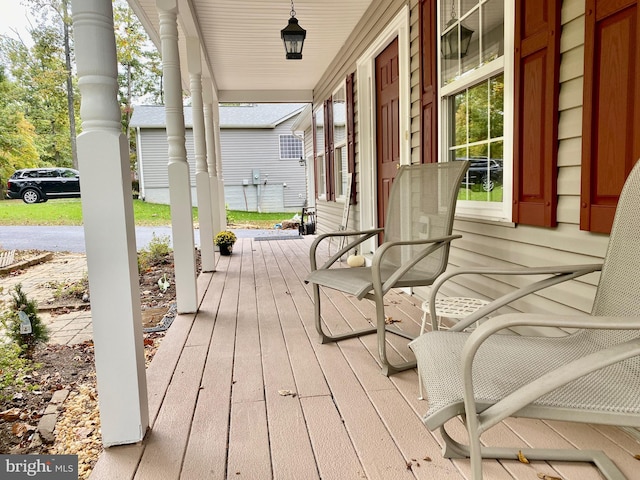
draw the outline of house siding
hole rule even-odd
[[[450,263],[454,266],[522,266],[529,267],[549,265],[599,262],[604,256],[608,239],[606,235],[589,233],[580,230],[580,178],[582,126],[582,98],[585,22],[585,0],[565,0],[562,5],[561,15],[560,68],[559,128],[557,185],[558,189],[557,226],[550,228],[492,222],[457,217],[453,232],[464,236],[454,242],[450,255]],[[314,91],[316,105],[320,104],[349,72],[356,71],[356,60],[406,2],[396,1],[374,1],[369,12],[376,11],[375,15],[366,14],[341,52]],[[599,275],[595,273],[532,295],[515,303],[504,311],[552,312],[569,314],[590,311]],[[421,162],[420,146],[421,138],[420,115],[420,60],[418,0],[410,0],[410,11],[411,163]],[[494,277],[463,277],[451,282],[441,292],[446,295],[459,295],[495,298],[531,281],[530,277]],[[341,203],[318,201],[319,232],[334,230],[340,219]],[[359,133],[356,125],[357,174],[361,168]],[[417,289],[416,293],[424,298],[428,293],[428,289]],[[352,215],[353,227],[358,228],[357,215]]]
[[[304,167],[300,165],[299,159],[280,159],[279,135],[292,135],[291,128],[295,117],[279,124],[275,129],[249,129],[221,128],[221,151],[224,176],[225,200],[231,210],[242,210],[272,212],[284,211],[292,212],[301,210],[306,198]],[[259,171],[260,177],[257,184],[252,178],[254,170]]]
[[[225,192],[225,201],[231,210],[243,210],[269,212],[299,212],[306,201],[306,183],[304,169],[300,164],[298,159],[280,159],[279,135],[292,135],[291,128],[296,116],[280,123],[274,128],[221,128],[220,136]],[[141,128],[138,136],[139,140],[138,150],[141,161],[141,196],[146,202],[169,204],[169,190],[167,170],[168,156],[168,145],[165,128]],[[190,127],[184,131],[190,174],[192,204],[197,207],[197,193],[195,187],[195,157],[193,131]],[[254,168],[260,171],[259,185],[253,183],[252,175]]]
[[[142,198],[149,203],[169,204],[169,190],[167,169],[168,161],[168,143],[165,129],[155,128],[144,128],[138,136],[139,141],[138,150],[140,156],[144,158],[140,185]],[[195,156],[192,130],[188,129],[185,133],[187,156],[189,167],[190,182],[192,189],[191,196],[195,207],[196,203],[195,176]]]

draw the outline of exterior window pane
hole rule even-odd
[[[462,64],[461,69],[462,73],[471,71],[480,66],[480,46],[482,31],[480,28],[480,8],[476,8],[469,12],[461,20],[462,26],[468,30],[473,31],[470,38],[466,52],[466,55],[462,56],[464,52],[464,44],[461,42],[461,60]],[[464,30],[461,27],[461,35]],[[462,36],[459,41],[463,41]]]
[[[450,98],[451,118],[455,119],[449,150],[454,160],[470,160],[470,168],[464,180],[459,199],[489,202],[501,202],[503,198],[503,157],[504,75],[500,74],[463,90]]]
[[[343,197],[346,191],[347,185],[347,147],[346,114],[346,89],[343,85],[334,93],[332,98],[333,120],[334,166],[335,178],[334,178],[336,198]]]
[[[316,160],[318,196],[321,198],[326,195],[326,170],[324,150],[325,146],[324,123],[324,112],[322,107],[315,111],[315,127],[314,131]]]
[[[489,0],[481,6],[482,18],[482,30],[483,32],[482,45],[483,63],[487,63],[499,57],[504,55],[504,0]]]
[[[504,55],[504,0],[440,0],[441,30],[440,34],[442,85],[446,85],[456,80],[465,73],[472,71],[497,58]]]
[[[303,154],[303,147],[302,140],[294,135],[280,135],[279,139],[280,149],[280,159],[298,159],[302,158]]]

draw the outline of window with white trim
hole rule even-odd
[[[347,189],[348,169],[347,139],[346,116],[346,89],[344,84],[332,95],[333,142],[334,156],[333,154],[335,193],[336,199],[344,201],[344,197]]]
[[[314,113],[314,134],[315,156],[317,194],[319,199],[325,199],[327,190],[327,177],[325,155],[325,133],[324,110],[322,105]]]
[[[303,156],[303,144],[302,140],[298,137],[294,135],[290,134],[282,134],[279,136],[280,158],[282,160],[293,159],[300,160]]]
[[[470,167],[459,193],[458,202],[458,214],[498,220],[511,220],[512,181],[511,176],[512,167],[513,77],[513,20],[505,21],[513,18],[513,0],[439,0],[440,83],[439,90],[441,109],[441,157],[447,161],[470,160]]]

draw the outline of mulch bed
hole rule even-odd
[[[88,477],[102,449],[97,401],[93,342],[86,342],[74,345],[61,345],[51,344],[38,346],[32,359],[36,367],[33,372],[25,377],[25,385],[21,388],[5,389],[2,393],[7,400],[0,402],[0,454],[77,454],[79,458],[79,478],[83,479]],[[171,315],[172,307],[175,303],[175,288],[173,258],[171,254],[140,273],[140,296],[145,330],[153,330],[162,323],[166,314]],[[59,414],[54,433],[56,438],[44,438],[38,432],[37,427],[55,391],[68,390],[69,394],[64,403],[56,408]],[[47,306],[53,315],[79,308],[86,308],[86,302],[62,296],[52,305]],[[144,334],[145,357],[148,365],[157,349],[165,332],[153,332]],[[160,291],[157,280],[165,276],[171,283],[165,292]],[[198,269],[200,264],[198,255]]]

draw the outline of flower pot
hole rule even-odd
[[[223,255],[227,255],[225,256],[231,255],[233,247],[233,245],[231,244],[220,244],[219,246],[220,254]]]

